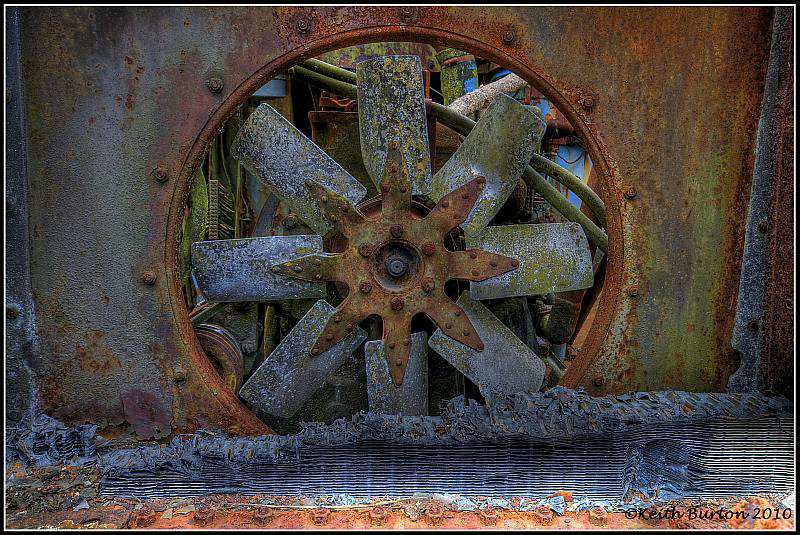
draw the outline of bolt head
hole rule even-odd
[[[627,292],[628,296],[633,297],[637,297],[639,294],[638,288],[634,286],[634,287],[629,288]]]
[[[747,325],[747,329],[752,332],[757,332],[759,328],[759,321],[756,319],[754,319],[749,321]]]
[[[361,244],[358,248],[358,250],[359,254],[363,257],[368,257],[371,255],[372,251],[372,247],[368,244],[364,243],[366,244]]]
[[[297,223],[297,218],[292,215],[288,215],[284,220],[284,227],[288,229],[292,229],[296,227]]]
[[[149,285],[153,285],[157,279],[157,274],[151,270],[147,270],[142,273],[141,279],[144,284]]]
[[[399,311],[403,309],[404,305],[404,300],[398,297],[395,297],[391,299],[390,304],[391,308],[395,311]]]
[[[183,368],[177,367],[173,370],[173,377],[174,381],[179,383],[185,381],[187,377],[186,371]]]
[[[637,194],[635,187],[631,185],[626,188],[624,192],[624,196],[625,198],[630,200],[635,198]]]
[[[403,236],[404,230],[402,225],[393,225],[390,229],[390,231],[391,235],[395,238],[400,238]]]
[[[766,220],[759,223],[757,228],[760,233],[764,234],[767,232],[768,228],[768,224]]]
[[[155,170],[154,174],[156,181],[163,183],[164,182],[168,179],[168,175],[167,171],[164,167],[158,166]]]
[[[486,179],[485,176],[478,176],[477,179],[476,178],[478,184],[482,186],[483,185],[486,183]]]
[[[310,28],[310,23],[308,19],[304,16],[298,19],[296,24],[296,28],[299,33],[304,34],[308,32]]]
[[[434,280],[431,278],[425,278],[422,282],[422,286],[423,290],[427,292],[431,292],[435,289],[436,285]]]
[[[217,93],[221,92],[224,86],[224,83],[222,79],[218,77],[213,77],[206,80],[206,85],[209,90],[213,93]]]
[[[368,282],[362,282],[359,287],[360,291],[365,294],[369,294],[372,289],[372,285]]]
[[[422,252],[427,256],[431,256],[435,253],[436,249],[435,244],[432,242],[425,242],[421,247]]]
[[[595,105],[595,101],[593,97],[589,96],[585,97],[581,100],[581,105],[583,109],[587,111],[593,109]]]
[[[397,150],[399,147],[399,143],[395,140],[391,140],[388,145],[390,150]]]
[[[507,45],[514,43],[515,39],[515,34],[511,31],[507,31],[503,34],[502,38],[502,42]]]

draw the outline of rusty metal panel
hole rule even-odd
[[[41,344],[40,399],[43,409],[72,423],[90,421],[132,430],[144,438],[215,424],[240,434],[268,431],[225,386],[201,352],[191,327],[175,274],[177,238],[190,178],[217,129],[249,93],[295,61],[364,41],[422,41],[465,49],[516,71],[563,111],[589,150],[608,215],[610,244],[606,283],[592,329],[562,383],[586,386],[591,392],[662,389],[721,390],[739,361],[729,343],[738,286],[745,212],[753,164],[753,150],[770,42],[772,8],[416,7],[409,11],[394,7],[134,7],[21,8],[22,74],[28,132],[29,211],[32,284]],[[214,77],[223,84],[205,84]]]

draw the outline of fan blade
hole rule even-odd
[[[431,192],[431,168],[424,96],[424,86],[421,60],[416,56],[383,56],[358,63],[356,67],[357,77],[359,122],[362,156],[366,168],[376,185],[380,187],[390,141],[396,142],[405,160],[411,182],[413,194],[423,195]]]
[[[323,216],[318,203],[305,184],[309,181],[318,183],[332,190],[347,199],[354,207],[366,194],[366,188],[279,113],[267,104],[261,104],[248,118],[240,129],[232,146],[232,153],[248,171],[265,182],[284,203],[315,232],[323,236],[327,235],[334,227]]]
[[[427,334],[423,332],[411,334],[411,350],[402,385],[396,387],[389,370],[389,364],[383,349],[384,343],[381,339],[365,343],[369,412],[380,414],[392,414],[408,416],[420,416],[428,414],[428,375]]]
[[[589,288],[593,283],[592,260],[587,239],[580,225],[571,223],[558,223],[490,226],[475,235],[466,237],[467,246],[514,258],[520,262],[519,268],[483,281],[470,283],[470,298],[480,300],[517,296],[537,295]]]
[[[489,224],[511,194],[540,141],[546,126],[538,108],[526,106],[503,94],[499,94],[482,114],[476,125],[456,151],[433,178],[431,199],[437,202],[445,195],[479,176],[485,176],[486,184],[470,214],[460,226],[467,236],[478,232]]]
[[[330,348],[316,356],[310,354],[311,347],[329,319],[336,309],[323,300],[319,300],[286,336],[240,389],[240,396],[261,410],[278,417],[291,418],[324,383],[328,375],[336,371],[367,337],[367,332],[357,327],[346,337]]]
[[[296,235],[195,242],[192,246],[192,264],[196,279],[206,299],[212,302],[263,301],[290,299],[320,298],[326,295],[325,283],[306,282],[274,273],[272,269],[275,265],[307,255],[322,252],[322,237],[313,235]]]
[[[520,392],[537,392],[542,385],[545,369],[543,361],[516,336],[481,303],[471,300],[465,290],[457,301],[471,322],[484,344],[484,350],[479,352],[458,342],[438,329],[428,341],[429,346],[438,353],[480,388],[481,392],[485,394],[489,392],[508,394]]]

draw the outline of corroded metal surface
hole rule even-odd
[[[580,225],[576,223],[555,223],[551,224],[507,225],[487,227],[477,234],[465,237],[467,246],[520,259],[519,269],[483,281],[470,283],[470,297],[478,300],[517,296],[537,295],[583,289],[592,286],[593,280],[592,260],[587,239]]]
[[[365,343],[365,352],[367,371],[367,387],[370,412],[378,414],[393,414],[409,416],[428,415],[428,381],[427,334],[423,332],[411,334],[411,348],[408,364],[402,386],[396,386],[392,381],[388,363],[383,348],[384,343],[381,339]]]
[[[484,344],[484,351],[479,352],[462,344],[446,335],[440,328],[430,337],[429,346],[442,356],[480,388],[482,392],[494,392],[508,394],[519,392],[537,392],[541,386],[544,376],[545,366],[542,360],[482,304],[469,298],[465,291],[459,298],[457,302],[473,325]]]
[[[329,348],[316,355],[311,355],[311,346],[336,310],[324,300],[319,300],[281,341],[275,349],[245,383],[239,392],[242,397],[258,408],[273,415],[285,418],[293,416],[324,382],[328,375],[337,370],[359,345],[363,343],[367,336],[366,332],[356,326],[348,335]]]
[[[433,178],[431,198],[437,201],[443,196],[466,183],[476,174],[486,177],[486,185],[469,216],[461,225],[467,236],[475,234],[488,225],[514,190],[523,171],[537,147],[544,132],[545,125],[538,108],[524,106],[506,95],[500,93],[481,115],[476,125],[456,151]]]
[[[192,266],[199,286],[208,300],[212,302],[261,301],[288,299],[319,298],[325,297],[326,292],[324,284],[312,281],[308,282],[289,280],[272,272],[271,267],[275,264],[322,251],[322,237],[314,235],[296,235],[292,236],[278,236],[197,242],[192,245]]]
[[[449,252],[445,247],[445,239],[466,217],[482,190],[485,180],[477,177],[444,196],[424,218],[415,220],[411,196],[411,178],[398,142],[391,142],[381,182],[381,214],[372,220],[338,194],[311,181],[306,184],[311,194],[318,199],[322,214],[348,241],[342,252],[310,255],[276,265],[272,269],[276,274],[307,281],[334,281],[344,283],[348,289],[348,294],[310,349],[314,355],[324,351],[344,337],[357,325],[371,315],[382,317],[384,349],[394,384],[402,384],[410,350],[411,319],[420,312],[427,315],[450,336],[479,352],[483,350],[482,340],[461,310],[445,293],[445,283],[452,279],[479,281],[516,269],[520,264],[516,259],[476,249]]]
[[[216,423],[236,433],[262,433],[266,429],[216,376],[195,339],[175,272],[179,231],[190,182],[211,138],[248,95],[296,61],[363,41],[425,41],[463,49],[515,70],[561,110],[591,154],[600,194],[608,209],[609,255],[606,282],[590,332],[563,380],[595,393],[679,387],[696,391],[721,390],[739,361],[730,344],[757,124],[770,42],[772,8],[415,7],[411,19],[394,7],[309,7],[21,8],[20,28],[28,153],[31,276],[41,347],[35,353],[40,406],[72,423],[93,421],[111,433],[133,429],[120,400],[146,393],[144,406],[161,415],[174,433]],[[213,74],[225,81],[220,93],[210,93],[204,81]],[[158,274],[154,286],[142,287],[139,273],[146,269]],[[135,432],[144,439],[154,436],[151,426],[138,425]],[[165,182],[152,179],[157,166],[166,170]],[[128,395],[133,376],[140,392]],[[622,196],[632,186],[634,199]]]
[[[413,194],[420,195],[431,192],[431,169],[421,60],[416,56],[386,56],[363,61],[357,65],[359,124],[364,165],[377,186],[380,185],[387,156],[389,143],[393,141],[399,144],[404,152]]]
[[[319,215],[319,209],[304,186],[304,181],[313,180],[335,191],[355,204],[366,195],[366,189],[336,162],[273,108],[267,104],[261,104],[248,118],[239,131],[232,147],[232,153],[250,172],[263,180],[290,209],[318,234],[325,236],[333,227]]]

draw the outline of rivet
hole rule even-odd
[[[388,345],[390,349],[394,349],[396,347],[396,343],[394,342],[390,342]]]
[[[168,178],[168,174],[166,169],[160,166],[155,169],[154,174],[156,181],[161,183],[165,182]]]
[[[470,195],[466,192],[464,192],[463,194],[462,192],[461,198],[463,199],[467,199],[469,196]]]
[[[322,280],[322,278],[321,274],[316,274],[315,277],[316,280]]]
[[[395,364],[397,365],[395,366],[401,367],[402,365],[402,360],[398,359],[399,360],[396,360]]]
[[[309,188],[311,188],[314,186],[314,182],[310,180],[306,180],[305,182],[305,186]]]
[[[318,347],[314,347],[311,352],[312,355],[317,355],[321,352],[320,351]]]
[[[462,331],[462,333],[464,337],[468,337],[470,336],[470,332],[465,330],[466,331]]]
[[[399,147],[399,145],[397,141],[395,140],[391,140],[388,145],[390,150],[397,150]]]
[[[470,251],[469,253],[469,257],[472,259],[476,259],[477,257],[478,256],[476,251]]]
[[[515,34],[511,31],[507,31],[503,34],[502,38],[502,42],[507,45],[513,44],[516,38]]]
[[[760,233],[764,234],[767,232],[768,228],[768,224],[766,220],[764,220],[759,223],[757,228]]]
[[[637,297],[639,294],[638,288],[635,285],[627,290],[627,293],[629,297]]]
[[[295,265],[293,268],[294,272],[299,273],[300,273],[304,270],[303,269],[300,265]]]
[[[757,332],[759,328],[759,322],[757,319],[753,319],[748,322],[747,327],[749,331],[753,332]]]
[[[400,188],[400,192],[402,193],[406,193],[407,191],[407,190],[406,186],[401,186]]]
[[[414,17],[414,11],[412,7],[405,6],[400,8],[399,13],[400,19],[402,23],[408,24],[412,22]]]
[[[630,200],[635,198],[637,194],[635,187],[631,185],[626,188],[623,194],[626,199]]]
[[[313,261],[314,265],[319,266],[322,264],[322,260],[318,258],[314,258]]]
[[[301,34],[304,34],[308,32],[310,28],[310,24],[308,18],[304,16],[300,16],[297,21],[296,26],[297,31]]]
[[[424,291],[428,292],[432,292],[435,288],[435,281],[431,278],[425,278],[422,283],[422,287]]]
[[[320,199],[322,203],[326,203],[328,201],[328,197],[326,195],[322,195]]]
[[[288,229],[293,229],[297,224],[297,220],[295,216],[291,215],[289,215],[284,219],[284,223],[283,226]]]
[[[19,310],[16,306],[12,305],[13,306],[8,306],[6,309],[6,315],[7,319],[12,320],[16,319],[17,318],[19,314]]]
[[[143,283],[147,285],[151,285],[155,284],[157,278],[157,274],[151,270],[147,270],[142,273],[141,279]]]
[[[477,183],[480,185],[484,185],[486,181],[486,178],[483,176],[478,176],[477,179]]]
[[[460,214],[457,213],[453,215],[453,217],[455,220],[459,220],[463,218],[462,217]]]
[[[404,346],[408,346],[410,343],[410,339],[405,339],[403,342],[403,344]]]
[[[498,266],[498,262],[494,260],[491,260],[490,262],[490,266],[492,267],[496,267]]]
[[[449,202],[450,201],[446,200],[441,203],[441,205],[444,209],[445,208],[449,207]]]
[[[272,272],[275,273],[280,273],[281,269],[279,266],[273,266],[271,269]]]
[[[515,268],[519,266],[519,261],[515,260],[511,260],[510,265]]]
[[[353,325],[352,324],[348,324],[345,326],[345,330],[349,332],[350,331],[353,329]]]
[[[185,381],[187,377],[186,372],[183,368],[177,367],[173,370],[173,380],[176,382],[180,382],[178,383]]]
[[[383,184],[382,183],[381,188],[384,193],[388,193],[390,191],[390,187],[389,184]]]
[[[327,334],[326,336],[326,340],[329,341],[333,340],[333,335],[331,334]]]
[[[446,323],[445,326],[446,329],[450,329],[452,328],[452,324],[450,323]]]
[[[588,111],[595,107],[595,101],[593,97],[589,96],[586,97],[584,97],[581,101],[581,105],[584,110]]]
[[[476,345],[478,351],[483,351],[484,347],[484,345],[480,340]]]
[[[480,273],[478,269],[473,269],[471,272],[472,276],[477,277],[478,277]]]
[[[333,319],[334,322],[339,323],[341,321],[341,317],[339,316],[334,316]]]
[[[456,310],[455,313],[454,313],[456,317],[460,317],[462,313],[461,310]]]
[[[213,93],[217,93],[221,92],[224,86],[224,83],[222,79],[218,77],[213,77],[206,80],[206,87]]]

